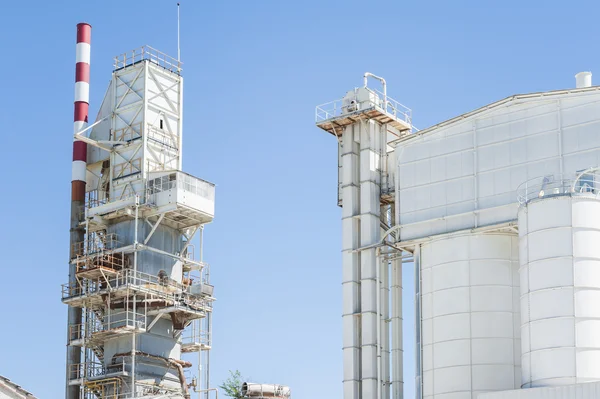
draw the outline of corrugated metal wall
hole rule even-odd
[[[596,89],[582,92],[532,96],[508,101],[490,109],[477,112],[422,134],[417,134],[399,144],[397,148],[399,183],[397,198],[401,198],[400,207],[401,239],[404,240],[517,219],[516,190],[521,183],[536,177],[563,173],[571,173],[600,164],[600,92]]]

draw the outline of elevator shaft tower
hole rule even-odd
[[[343,399],[390,399],[401,399],[403,386],[402,369],[402,314],[401,309],[402,261],[396,250],[385,254],[381,249],[387,231],[395,225],[396,206],[394,197],[395,177],[395,163],[394,150],[395,142],[411,132],[411,110],[387,96],[385,79],[366,72],[363,86],[350,91],[341,99],[316,107],[316,125],[338,139],[338,205],[342,207],[342,220],[343,370]],[[369,76],[382,82],[383,92],[377,91],[367,85]]]
[[[62,288],[62,300],[70,309],[68,330],[67,399],[164,397],[173,398],[190,398],[191,388],[208,389],[208,352],[211,347],[211,323],[213,288],[209,280],[208,265],[202,261],[202,235],[204,227],[214,216],[214,184],[182,172],[182,137],[183,81],[180,62],[148,46],[144,46],[115,58],[113,73],[96,121],[88,127],[80,126],[74,137],[79,148],[85,148],[78,165],[86,168],[77,174],[85,186],[84,197],[73,218],[78,235],[71,239],[70,279]],[[190,375],[191,362],[181,358],[184,353],[198,353],[200,381]],[[194,245],[194,239],[199,237],[199,246]]]

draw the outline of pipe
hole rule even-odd
[[[75,244],[84,241],[85,233],[81,226],[82,218],[80,210],[85,204],[87,147],[83,141],[73,140],[73,147],[71,191],[69,273],[69,286],[76,286],[77,282],[76,275],[76,267],[74,260],[77,255],[75,251]],[[77,28],[75,82],[74,105],[74,132],[75,134],[87,127],[89,107],[89,83],[91,36],[91,25],[84,23],[78,23]],[[68,327],[67,328],[66,390],[65,399],[78,399],[80,395],[80,387],[75,385],[69,385],[69,374],[74,365],[81,364],[81,348],[70,345]],[[67,326],[81,323],[82,315],[82,309],[70,306],[68,309]]]
[[[390,367],[390,297],[390,274],[391,260],[388,255],[383,252],[383,247],[378,251],[382,254],[381,275],[381,287],[380,291],[382,300],[381,305],[381,317],[380,322],[382,330],[381,338],[382,364],[382,383],[383,388],[382,395],[383,399],[390,399],[390,386],[391,382]],[[386,215],[389,224],[393,226],[393,206],[386,206],[385,208],[390,211]],[[394,254],[403,254],[398,250],[393,250]]]
[[[185,399],[190,399],[190,396],[189,389],[186,382],[186,378],[183,370],[183,366],[177,362],[171,362],[171,364],[175,366],[177,368],[181,384]],[[171,360],[173,359],[168,359]]]
[[[369,77],[371,77],[375,79],[380,81],[382,83],[384,99],[384,105],[383,109],[387,111],[387,91],[386,82],[384,78],[380,77],[369,72],[366,72],[363,77],[364,79],[364,87],[367,88],[368,78]]]
[[[380,257],[380,248],[376,248],[376,262],[375,266],[376,270],[376,313],[377,317],[376,330],[377,363],[377,383],[376,398],[381,399],[382,395],[381,394],[381,367],[382,369],[381,361],[382,363],[381,354],[381,295],[380,291],[381,287],[380,274],[380,266],[381,262]]]
[[[216,388],[206,388],[208,389],[195,390],[199,395],[199,397],[201,393],[206,393],[208,398],[208,393],[211,391],[215,391],[215,399],[218,399],[218,389]]]
[[[134,236],[134,251],[133,255],[134,259],[133,264],[134,276],[138,275],[137,274],[137,265],[138,243],[139,245],[138,238],[139,210],[139,197],[137,194],[135,197],[135,213]],[[132,351],[131,374],[131,386],[132,396],[136,398],[136,387],[135,383],[136,365],[136,335],[135,330],[132,334]],[[134,315],[136,314],[137,302],[137,295],[138,294],[134,293],[133,300],[133,309]]]
[[[359,150],[359,141],[356,136],[360,133],[359,126],[355,124],[348,127],[341,136],[342,142],[342,150],[341,159],[343,172],[341,177],[342,203],[342,294],[343,298],[342,317],[344,329],[343,340],[343,356],[344,360],[343,371],[343,389],[346,399],[359,399],[361,395],[361,377],[360,373],[361,365],[361,325],[360,318],[361,312],[360,279],[361,275],[359,253],[354,253],[354,249],[360,247],[360,232],[358,217],[360,213],[359,192],[360,179],[358,174]]]
[[[403,399],[403,356],[402,311],[402,262],[395,259],[392,263],[392,282],[391,286],[392,310],[391,320],[392,326],[392,346],[391,350],[392,364],[392,399]]]
[[[421,273],[421,264],[420,260],[421,256],[421,244],[416,244],[414,251],[415,283],[415,298],[416,296],[415,305],[416,341],[417,345],[416,356],[416,374],[417,372],[416,385],[417,399],[421,399],[423,396],[423,363],[422,327],[422,306]]]

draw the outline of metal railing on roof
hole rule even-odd
[[[370,99],[365,101],[358,101],[358,97],[353,104],[348,105],[348,98],[346,97],[323,104],[317,106],[315,112],[315,122],[318,123],[344,115],[355,110],[367,109],[376,107],[397,119],[412,125],[412,110],[394,99],[375,89],[367,88],[374,96]],[[356,98],[357,88],[355,88],[354,92]]]
[[[182,62],[174,58],[169,56],[164,53],[149,46],[146,45],[114,57],[114,65],[115,70],[134,64],[143,60],[147,60],[172,72],[180,74],[182,70],[181,66]]]
[[[517,189],[517,199],[520,206],[526,205],[531,200],[546,198],[555,196],[572,195],[585,195],[600,196],[600,168],[590,168],[590,169],[567,175],[551,175],[543,176],[531,179],[521,184]]]

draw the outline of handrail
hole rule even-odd
[[[356,99],[355,103],[358,109],[378,108],[382,111],[391,115],[398,120],[402,120],[411,125],[412,125],[412,110],[391,97],[387,96],[387,93],[383,93],[375,89],[366,87],[366,89],[375,95],[375,99],[372,99],[361,102]],[[334,100],[317,106],[315,110],[315,122],[320,123],[331,119],[336,118],[348,113],[348,107],[344,106],[344,102],[348,98],[343,98]],[[354,89],[355,97],[358,88]],[[384,98],[383,102],[380,98]]]
[[[590,194],[600,196],[600,168],[593,167],[570,175],[550,175],[537,177],[526,181],[517,187],[517,200],[520,206],[524,206],[531,200],[553,196],[564,195],[577,195]]]
[[[206,389],[195,390],[193,391],[200,394],[203,393],[208,392],[215,391],[215,399],[218,399],[218,389],[216,388],[210,388]]]
[[[129,327],[137,330],[146,328],[147,321],[145,313],[139,311],[135,312],[128,310],[122,310],[124,311],[114,312],[112,311],[106,315],[105,320],[96,319],[86,323],[80,323],[69,325],[69,333],[70,341],[73,341],[81,339],[91,339],[95,334],[119,330]]]
[[[188,287],[169,278],[163,278],[130,269],[126,269],[106,278],[102,277],[95,279],[83,279],[83,283],[75,282],[62,284],[62,299],[93,295],[105,291],[110,291],[122,288],[136,288],[143,289],[153,294],[178,303],[182,301],[188,305],[208,310],[212,308],[212,301],[205,296],[189,293]],[[169,292],[168,288],[174,288],[173,292]]]
[[[70,365],[69,374],[69,380],[88,379],[103,376],[110,373],[123,372],[126,370],[125,365],[126,367],[125,359],[117,363],[112,363],[106,366],[102,363],[92,361],[73,364]]]
[[[140,196],[140,203],[143,204],[150,202],[150,196],[179,187],[182,190],[209,200],[214,201],[215,193],[215,184],[180,171],[174,171],[170,172],[162,171],[154,171],[149,175],[161,173],[161,176],[147,179],[144,188],[139,192],[131,192],[129,195],[119,198],[119,200],[127,200],[137,196]],[[86,195],[85,209],[90,209],[110,203],[112,201],[106,198],[100,199],[98,190],[90,190]]]
[[[127,66],[143,60],[147,60],[166,69],[179,74],[182,70],[181,66],[182,62],[166,54],[147,45],[145,45],[114,57],[114,65],[115,70],[123,68]]]

